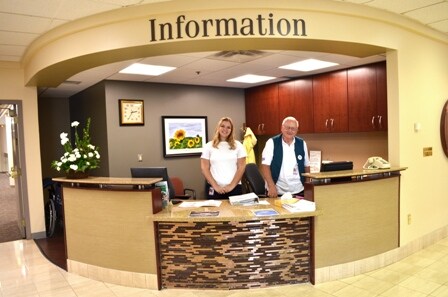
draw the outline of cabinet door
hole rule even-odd
[[[367,65],[348,70],[348,89],[349,111],[349,132],[387,131],[387,94],[386,71],[386,66],[385,62]]]
[[[386,62],[383,62],[376,64],[377,84],[377,126],[378,130],[383,131],[388,131],[387,108],[387,81]]]
[[[348,79],[348,93],[349,115],[349,132],[375,131],[377,128],[377,83],[376,68],[371,65],[370,65],[349,69],[347,73]]]
[[[347,110],[348,106],[347,99],[347,72],[344,70],[335,72],[318,75],[313,78],[313,92],[314,114],[314,132],[348,132],[348,117]]]
[[[281,124],[278,119],[278,84],[271,84],[273,85],[268,85],[247,89],[245,93],[246,98],[245,103],[246,121],[246,125],[250,127],[255,134],[267,134],[271,135],[280,133]]]
[[[312,81],[311,77],[302,79],[280,83],[278,91],[279,95],[278,103],[278,118],[281,122],[286,116],[293,116],[298,120],[299,124],[298,133],[311,133],[314,131],[313,126],[313,104]]]

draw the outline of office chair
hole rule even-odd
[[[175,194],[174,198],[177,199],[188,199],[193,198],[191,199],[196,199],[196,191],[190,188],[184,188],[184,185],[182,179],[178,177],[174,176],[172,176],[171,178],[170,176],[171,182],[174,188]]]
[[[246,185],[248,188],[247,190],[250,192],[254,192],[257,196],[262,197],[266,197],[265,182],[259,170],[257,165],[254,163],[248,163],[250,164],[246,164],[245,173],[244,172],[244,177],[246,181]]]
[[[135,168],[131,168],[131,175],[132,177],[141,178],[148,178],[161,177],[163,181],[167,181],[168,184],[169,198],[171,200],[175,198],[175,192],[174,187],[171,180],[168,175],[167,168],[165,167],[133,167]]]

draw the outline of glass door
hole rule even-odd
[[[22,183],[19,148],[19,133],[18,118],[19,114],[17,104],[6,104],[0,101],[0,164],[1,178],[2,180],[0,188],[3,197],[2,206],[6,209],[4,218],[1,223],[5,225],[9,230],[9,236],[15,240],[20,238],[14,238],[14,232],[16,232],[16,237],[25,238],[26,234],[25,229],[24,210],[21,192],[21,187]]]

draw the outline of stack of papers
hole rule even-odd
[[[231,205],[240,205],[238,206],[254,205],[259,204],[259,198],[254,192],[246,194],[234,196],[229,196],[229,201]]]
[[[216,200],[202,200],[200,201],[184,201],[177,207],[218,207],[221,205],[222,201]]]
[[[296,199],[296,201],[289,201],[285,203],[282,203],[282,207],[286,209],[291,212],[306,212],[315,211],[316,209],[315,202],[310,201],[303,199]]]

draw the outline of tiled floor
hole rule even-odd
[[[275,296],[286,297],[300,296],[307,297],[343,297],[347,296],[360,297],[380,296],[401,297],[448,296],[448,237],[431,246],[387,267],[354,277],[321,284],[313,286],[309,284],[282,286],[266,289],[237,290],[227,291],[205,290],[189,290],[171,289],[158,291],[130,288],[91,280],[71,274],[59,268],[46,260],[32,240],[28,240],[0,243],[0,297],[25,296],[61,296],[65,297],[76,296],[103,296],[112,297],[117,296],[206,297],[216,296],[221,297],[271,297]]]

